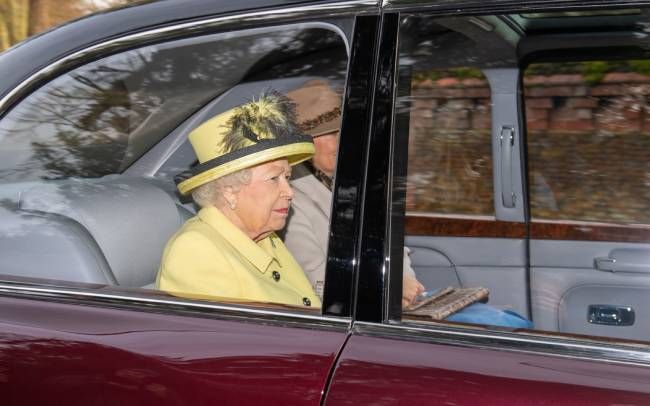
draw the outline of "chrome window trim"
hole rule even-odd
[[[437,325],[420,325],[411,322],[389,325],[364,322],[354,322],[352,329],[352,334],[361,336],[409,341],[441,345],[447,345],[484,350],[513,352],[556,357],[570,359],[611,363],[646,367],[650,367],[650,345],[629,343],[625,344],[612,342],[612,338],[602,337],[611,342],[606,344],[600,341],[570,337],[555,337],[545,336],[542,331],[518,332],[500,331]]]
[[[256,321],[282,327],[307,328],[343,332],[347,332],[351,326],[351,319],[330,317],[317,314],[313,315],[281,310],[240,307],[235,304],[215,303],[193,301],[189,299],[159,298],[149,297],[143,292],[142,296],[124,293],[97,292],[86,289],[70,289],[54,287],[15,285],[11,283],[0,283],[0,298],[7,297],[30,300],[38,300],[51,301],[65,304],[82,305],[86,306],[93,305],[104,308],[111,308],[130,311],[153,312],[169,316],[198,317],[217,319],[228,321]]]
[[[353,0],[327,4],[290,7],[260,11],[240,13],[224,16],[207,18],[195,21],[177,24],[126,35],[96,44],[56,60],[28,77],[0,99],[0,117],[5,114],[12,105],[33,87],[56,73],[77,65],[88,59],[109,55],[123,49],[139,46],[144,46],[158,41],[236,28],[246,28],[264,23],[279,23],[284,21],[320,17],[332,18],[350,15],[370,15],[379,13],[379,0]]]
[[[632,6],[637,6],[640,4],[649,4],[643,0],[597,0],[593,1],[575,0],[528,0],[523,6],[521,1],[505,0],[492,0],[490,1],[480,0],[381,0],[381,9],[388,11],[416,11],[433,11],[449,13],[456,15],[460,12],[465,13],[474,12],[501,13],[511,10],[525,10],[529,12],[543,9],[548,11],[565,9],[569,7],[577,9],[590,9],[595,6],[600,6],[608,8]]]

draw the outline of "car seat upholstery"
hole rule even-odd
[[[1,208],[0,215],[0,270],[1,274],[52,280],[72,280],[79,282],[105,284],[115,284],[116,282],[101,250],[87,230],[74,220],[56,214],[44,213],[23,213]]]
[[[191,214],[188,210],[176,204],[174,198],[151,179],[115,176],[94,180],[76,180],[63,183],[38,186],[23,193],[19,202],[19,208],[24,211],[55,214],[66,219],[69,223],[74,222],[87,231],[87,237],[92,239],[87,245],[96,244],[108,265],[109,274],[106,278],[107,282],[129,287],[151,286],[155,278],[165,244],[171,236]],[[75,270],[78,274],[65,275],[67,280],[76,281],[100,279],[105,269],[89,260],[85,264],[88,270]],[[85,248],[82,243],[72,247],[75,255],[88,255],[79,253]],[[78,230],[68,224],[67,234],[78,233]],[[97,275],[89,277],[90,272]]]

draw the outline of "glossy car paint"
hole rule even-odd
[[[353,299],[355,291],[355,273],[361,255],[358,246],[361,232],[359,228],[361,212],[359,203],[363,195],[365,161],[367,153],[366,141],[369,130],[369,119],[371,114],[372,100],[373,63],[376,52],[373,46],[368,46],[375,43],[379,25],[379,17],[375,16],[357,17],[351,52],[347,87],[344,100],[344,114],[340,135],[336,174],[343,174],[336,177],[331,218],[330,237],[328,248],[328,260],[325,285],[327,290],[323,304],[324,314],[348,317],[352,315]]]
[[[423,341],[417,331],[405,332],[403,337],[380,333],[371,336],[357,328],[349,329],[345,319],[329,328],[297,319],[294,323],[281,323],[268,315],[247,313],[233,319],[217,309],[208,314],[177,313],[175,306],[153,308],[143,304],[139,310],[104,304],[72,298],[63,303],[28,295],[18,298],[6,289],[0,298],[0,398],[3,404],[293,404],[319,404],[324,393],[326,404],[464,404],[469,405],[552,404],[589,405],[612,404],[649,405],[650,360],[598,361],[594,351],[583,357],[572,356],[550,345],[547,352],[515,350],[504,345],[497,351],[489,335],[474,332],[473,345],[442,339]],[[386,141],[386,103],[392,96],[385,88],[374,92],[375,61],[390,65],[391,55],[375,55],[378,20],[367,16],[352,44],[364,58],[352,58],[340,147],[349,159],[339,162],[332,241],[337,240],[329,253],[329,266],[344,270],[327,283],[330,292],[345,289],[332,298],[326,290],[325,304],[331,303],[330,314],[350,314],[360,320],[375,323],[386,314],[384,298],[373,297],[369,302],[354,297],[355,285],[383,294],[387,286],[383,274],[387,248],[379,241],[386,219],[383,209],[387,207],[386,175],[390,161],[390,149],[372,147],[368,140],[370,123],[382,120],[384,135],[373,142]],[[136,30],[167,25],[180,19],[277,6],[279,2],[213,2],[176,0],[155,2],[89,18],[37,39],[20,46],[0,59],[0,66],[13,74],[0,81],[0,94],[5,94],[23,78],[61,56],[107,37]],[[462,2],[472,10],[490,11],[490,4],[506,10],[518,1]],[[455,1],[430,2],[444,12],[459,10]],[[68,49],[66,42],[91,28],[98,30]],[[364,178],[368,155],[376,153],[373,161],[379,164]],[[362,275],[355,275],[360,259],[370,265]],[[366,225],[360,223],[364,205],[378,209],[363,216]],[[407,8],[406,1],[396,5],[387,3],[388,9]],[[372,115],[376,94],[382,106]],[[361,250],[360,238],[372,249]],[[378,77],[393,81],[388,71]],[[452,337],[443,329],[439,337]],[[528,2],[530,8],[545,2]],[[586,6],[586,1],[570,4]]]
[[[335,357],[346,337],[345,328],[326,330],[265,325],[259,322],[243,322],[179,316],[85,306],[81,303],[67,304],[8,298],[0,298],[0,397],[4,405],[62,404],[69,405],[146,405],[221,404],[318,405]]]
[[[505,353],[493,350],[463,348],[454,346],[401,341],[359,335],[350,338],[337,364],[326,405],[394,404],[469,405],[501,406],[506,405],[579,405],[589,406],[610,405],[650,405],[650,370],[645,367],[624,366],[519,353]]]

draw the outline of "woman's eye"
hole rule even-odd
[[[285,178],[288,182],[291,178],[291,176],[290,174],[286,175],[280,174],[279,175],[273,176],[268,179],[270,181],[279,181],[280,178]]]

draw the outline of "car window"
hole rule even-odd
[[[528,140],[531,210],[532,220],[569,220],[623,224],[650,224],[650,172],[648,168],[650,145],[650,129],[646,123],[647,98],[650,90],[650,60],[591,60],[578,62],[534,63],[526,68],[524,78]]]
[[[7,114],[0,123],[0,139],[3,145],[0,155],[0,181],[5,182],[45,179],[63,179],[71,177],[92,178],[122,172],[167,134],[208,101],[241,81],[245,75],[265,65],[274,66],[272,56],[309,52],[308,48],[295,45],[314,42],[322,47],[341,40],[337,34],[327,29],[288,27],[284,29],[260,29],[194,38],[145,47],[111,56],[78,68],[50,82],[33,93]]]
[[[650,284],[650,242],[647,125],[648,63],[642,31],[647,19],[644,10],[636,9],[620,13],[512,15],[460,17],[402,16],[399,29],[398,79],[394,135],[396,142],[409,142],[405,177],[393,177],[393,207],[400,207],[400,187],[405,186],[404,259],[390,265],[403,268],[402,299],[424,291],[417,304],[406,299],[402,320],[422,322],[431,320],[646,341],[648,329],[645,319],[646,298]],[[505,180],[511,182],[520,175],[526,196],[512,195],[514,204],[525,204],[527,216],[501,221],[498,206],[506,205]],[[512,159],[522,157],[521,169]]]
[[[515,44],[506,37],[510,32],[507,26],[501,28],[504,32],[493,30],[490,35],[485,35],[485,21],[454,17],[437,19],[413,15],[403,17],[400,26],[399,73],[395,138],[408,143],[405,203],[406,214],[404,230],[406,251],[402,262],[405,276],[403,280],[404,298],[408,299],[421,290],[433,291],[448,287],[461,288],[476,285],[488,288],[491,293],[491,300],[499,306],[512,308],[525,315],[528,311],[523,286],[525,278],[525,260],[521,246],[524,230],[523,224],[502,222],[497,218],[495,208],[493,144],[492,127],[504,124],[511,128],[516,122],[495,122],[494,118],[501,114],[494,108],[516,110],[516,100],[494,99],[501,96],[504,77],[516,84],[517,76],[511,74],[516,63]],[[496,282],[503,277],[513,283]],[[519,294],[512,294],[512,288],[520,288]]]
[[[561,331],[635,339],[647,339],[647,327],[643,321],[650,263],[650,189],[648,164],[650,137],[645,121],[649,88],[648,61],[641,50],[632,47],[616,59],[595,59],[590,55],[562,61],[550,61],[543,57],[534,61],[525,70],[524,83],[528,139],[527,145],[531,219],[531,272],[536,282],[532,287],[532,304],[541,328],[553,323]],[[558,315],[543,303],[559,303]],[[572,276],[570,281],[560,275]]]
[[[222,33],[177,40],[130,50],[88,63],[58,77],[34,91],[4,116],[0,122],[0,187],[3,205],[0,211],[0,272],[10,280],[45,281],[55,286],[75,286],[80,283],[116,286],[131,289],[153,289],[165,245],[187,220],[195,215],[196,207],[181,200],[171,176],[150,177],[155,173],[135,165],[140,158],[164,168],[167,160],[174,161],[175,174],[189,169],[196,160],[193,152],[189,161],[176,157],[187,153],[187,134],[210,117],[233,107],[232,103],[255,100],[264,92],[273,89],[286,94],[312,81],[327,81],[340,94],[345,83],[348,48],[342,31],[333,24],[305,23]],[[232,302],[232,298],[188,291],[171,293],[178,297]],[[178,141],[166,139],[172,133],[181,137]]]
[[[476,45],[470,43],[471,39],[452,30],[445,30],[442,20],[438,25],[427,24],[425,28],[420,26],[423,20],[413,17],[403,19],[401,29],[406,41],[401,52],[403,64],[407,62],[410,76],[410,89],[402,89],[406,94],[399,101],[409,108],[409,128],[399,129],[408,133],[409,152],[406,203],[409,212],[433,215],[461,215],[493,216],[492,190],[491,125],[491,97],[487,80],[479,66],[488,62],[477,56]],[[463,50],[451,55],[435,54],[438,47],[451,46],[452,41]]]

